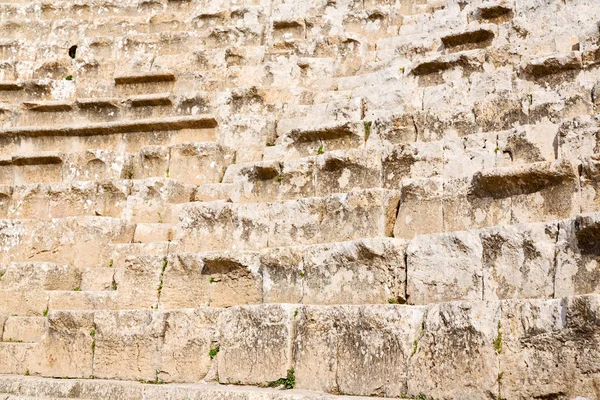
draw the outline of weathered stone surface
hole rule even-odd
[[[410,304],[427,304],[460,299],[465,300],[482,300],[484,291],[483,283],[482,244],[479,235],[475,232],[457,232],[455,233],[423,236],[419,236],[409,242],[407,250],[407,288],[408,300]]]
[[[497,379],[500,373],[494,341],[497,337],[500,310],[499,303],[489,302],[457,302],[429,306],[419,333],[413,344],[413,350],[409,359],[408,376],[408,395],[415,396],[424,393],[435,398],[445,399],[462,398],[485,399],[496,398],[498,394]]]
[[[408,365],[412,350],[411,343],[417,340],[425,309],[421,307],[374,306],[340,306],[323,308],[306,306],[300,309],[296,317],[297,325],[295,349],[296,359],[295,363],[299,387],[333,393],[341,393],[354,395],[399,397],[407,393]],[[387,371],[386,375],[379,372]]]
[[[502,397],[520,399],[530,398],[533,396],[567,398],[595,398],[598,394],[598,320],[598,295],[591,295],[550,301],[532,300],[516,300],[503,304],[501,321],[502,341],[502,352],[499,357],[500,388]]]
[[[259,307],[234,307],[221,312],[218,318],[218,323],[220,350],[217,357],[219,382],[261,386],[286,376],[288,369],[293,367],[293,349],[294,332],[292,326],[295,308],[291,305],[268,305]]]

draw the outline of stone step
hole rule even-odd
[[[1,343],[5,350],[0,353],[8,362],[0,363],[1,373],[21,374],[26,370],[35,375],[78,378],[93,375],[97,378],[176,382],[196,382],[201,379],[239,385],[263,385],[287,376],[294,380],[295,388],[353,395],[397,397],[426,395],[431,397],[484,399],[494,396],[513,398],[523,394],[554,393],[558,390],[569,398],[580,395],[593,399],[595,375],[588,372],[578,361],[582,353],[596,358],[597,349],[589,346],[588,341],[579,339],[582,331],[594,341],[598,333],[598,294],[549,300],[515,300],[488,302],[456,302],[431,305],[426,307],[393,305],[321,306],[270,305],[235,307],[227,309],[205,308],[163,311],[143,311],[49,312],[47,333],[39,346],[20,343]],[[544,339],[545,347],[531,346],[529,342]],[[556,378],[549,381],[542,377],[549,373]],[[449,370],[445,363],[453,363]]]
[[[28,142],[26,153],[45,152],[58,152],[67,153],[92,149],[118,150],[132,153],[138,152],[144,147],[151,145],[164,145],[168,146],[192,142],[215,142],[217,123],[212,116],[194,116],[174,117],[76,125],[54,126],[36,126],[4,128],[0,129],[0,137],[6,144],[6,153],[22,153],[19,142],[22,140]]]
[[[56,400],[63,399],[86,400],[132,400],[144,398],[167,398],[173,400],[183,400],[193,398],[199,400],[229,399],[242,400],[362,400],[379,399],[375,397],[365,397],[334,395],[298,389],[284,390],[246,386],[222,385],[215,383],[176,384],[153,384],[154,382],[143,383],[131,381],[92,379],[67,379],[31,377],[12,375],[0,375],[0,400],[22,400],[39,399]]]
[[[600,225],[600,217],[597,213],[579,215],[570,219],[545,223],[494,227],[477,230],[418,236],[408,242],[406,251],[407,291],[407,303],[412,304],[424,304],[460,300],[484,300],[489,301],[526,298],[530,299],[559,298],[567,296],[600,293],[600,276],[595,266],[600,256],[596,243]]]
[[[17,219],[5,220],[0,220],[0,246],[3,250],[1,257],[3,263],[14,262],[33,262],[37,261],[73,265],[83,269],[109,266],[111,256],[110,252],[111,246],[117,243],[130,243],[133,239],[135,226],[119,219],[104,217],[90,217],[81,216],[48,220]]]
[[[27,343],[33,343],[40,342],[46,333],[48,322],[47,317],[31,317],[7,316],[3,323],[2,342]],[[0,316],[0,322],[2,319]]]
[[[176,215],[172,213],[172,205],[191,201],[197,187],[166,178],[151,178],[142,180],[86,181],[67,183],[49,183],[15,186],[6,186],[0,187],[2,194],[1,217],[23,219],[27,218],[46,219],[82,216],[99,216],[121,218],[132,222],[165,223],[176,220]]]
[[[293,129],[280,135],[274,145],[265,148],[265,160],[282,159],[291,159],[313,155],[321,154],[326,151],[349,148],[353,148],[361,146],[366,139],[364,124],[361,122],[344,122],[340,123],[331,123],[305,126],[301,128]]]
[[[187,143],[170,146],[148,146],[133,154],[101,149],[80,151],[71,153],[48,152],[44,153],[14,154],[0,161],[0,184],[17,185],[47,182],[99,181],[113,179],[171,178],[186,183],[194,184],[217,183],[222,179],[226,168],[233,162],[234,155],[229,149],[212,142],[204,143]]]
[[[543,162],[492,169],[476,173],[468,178],[449,180],[437,178],[404,180],[401,191],[402,195],[393,236],[400,238],[410,238],[420,234],[465,230],[505,224],[512,224],[542,222],[568,218],[581,212],[583,202],[580,196],[580,179],[573,165],[568,160],[559,160],[552,162]],[[596,211],[595,206],[589,206],[588,212]]]
[[[183,251],[254,250],[270,247],[288,246],[292,244],[301,245],[344,241],[362,238],[391,237],[399,199],[397,191],[380,189],[356,190],[345,194],[268,203],[251,203],[243,204],[222,202],[200,203],[192,203],[176,206],[180,220],[177,225],[174,237],[180,244]]]

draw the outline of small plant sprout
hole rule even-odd
[[[501,323],[499,320],[498,325],[498,333],[496,338],[493,343],[495,349],[498,355],[502,353],[502,336]]]
[[[324,154],[323,144],[322,146],[321,144],[317,151],[317,154],[320,155]]]
[[[29,369],[26,369],[25,374],[25,376],[29,376],[30,374],[30,373]]]
[[[81,288],[79,287],[77,287],[73,289],[73,291],[80,292],[81,290]]]
[[[93,337],[95,337],[96,331],[97,330],[93,329],[90,331],[90,336]]]
[[[216,357],[220,350],[220,345],[218,345],[215,347],[210,349],[209,354],[209,356],[211,360],[215,358],[213,357]]]
[[[292,368],[287,371],[287,375],[286,378],[281,378],[277,380],[266,383],[268,387],[277,387],[282,386],[286,389],[293,389],[295,385],[295,370]]]
[[[365,121],[364,124],[365,135],[364,137],[366,142],[369,139],[371,132],[372,121]]]
[[[48,316],[49,310],[47,307],[44,311],[43,309],[43,316],[46,317]]]
[[[281,174],[280,173],[277,177],[278,183],[281,184],[283,180],[283,175]]]
[[[114,262],[112,258],[109,262],[109,268],[113,268]]]
[[[65,77],[65,80],[70,81],[74,80],[73,79],[73,76],[71,75],[69,75]]]
[[[211,283],[212,284],[216,282],[214,277],[211,277],[209,281],[209,283]]]

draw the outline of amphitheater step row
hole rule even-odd
[[[221,181],[226,168],[233,162],[234,156],[231,152],[215,143],[188,143],[170,146],[151,146],[145,147],[135,154],[130,154],[108,150],[91,150],[69,153],[59,153],[49,152],[30,154],[11,155],[0,160],[0,185],[18,185],[51,182],[98,181],[126,179],[169,178],[185,183],[200,185],[206,183],[217,183]]]
[[[236,307],[226,309],[204,308],[164,311],[49,312],[47,333],[39,343],[2,342],[0,372],[8,374],[28,374],[59,377],[140,380],[152,382],[196,382],[203,379],[227,384],[263,386],[278,380],[294,379],[296,388],[354,395],[397,397],[425,394],[430,397],[484,399],[500,397],[525,399],[539,395],[594,398],[597,373],[590,371],[590,363],[600,355],[593,345],[600,335],[598,295],[589,295],[550,300],[514,300],[498,302],[459,302],[422,306],[371,305],[351,306],[316,306],[272,305]]]
[[[187,400],[191,399],[200,400],[376,400],[380,398],[337,395],[326,394],[319,392],[295,389],[289,390],[262,388],[252,386],[222,385],[214,383],[180,384],[172,384],[166,385],[159,382],[144,382],[91,379],[58,379],[4,375],[0,375],[0,400],[30,400],[37,399],[56,400],[63,399],[86,400],[147,400],[154,399]]]
[[[362,239],[345,242],[269,248],[259,251],[227,250],[222,251],[186,252],[180,241],[169,241],[169,231],[163,236],[152,226],[153,242],[110,244],[110,236],[127,229],[118,225],[94,241],[94,249],[89,249],[91,237],[81,233],[74,236],[54,227],[61,237],[41,240],[36,236],[16,246],[4,257],[6,264],[0,271],[0,311],[25,316],[40,316],[49,310],[175,309],[200,306],[225,307],[246,304],[279,303],[310,304],[408,304],[419,305],[458,300],[488,301],[529,298],[556,298],[600,292],[600,273],[597,266],[599,260],[600,218],[598,214],[588,214],[557,222],[488,228],[479,230],[419,236],[409,241],[389,238]],[[24,260],[8,262],[10,258]],[[35,259],[55,261],[30,261]]]

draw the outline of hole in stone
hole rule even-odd
[[[70,47],[68,52],[69,56],[73,59],[76,57],[77,45],[74,45]]]

